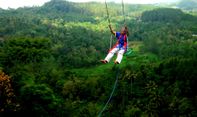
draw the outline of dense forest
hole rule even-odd
[[[48,117],[93,117],[98,116],[109,97],[115,82],[116,77],[118,77],[118,83],[113,96],[107,107],[102,114],[103,117],[185,117],[197,117],[197,18],[196,1],[191,0],[185,5],[186,0],[176,4],[178,8],[173,8],[156,5],[130,4],[125,4],[125,13],[126,23],[129,28],[130,33],[129,40],[129,48],[133,51],[129,54],[125,55],[121,64],[115,66],[113,62],[104,65],[99,62],[108,53],[111,35],[108,27],[107,16],[104,3],[91,2],[87,3],[76,3],[60,0],[52,0],[39,7],[24,7],[16,9],[0,9],[0,116],[4,117],[13,114],[21,116]],[[110,2],[108,5],[112,27],[118,32],[123,25],[124,21],[121,9],[121,4]]]

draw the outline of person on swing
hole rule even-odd
[[[128,27],[126,26],[122,27],[121,32],[117,32],[112,29],[111,25],[109,25],[110,30],[112,34],[116,36],[117,40],[117,41],[113,48],[110,50],[108,54],[104,60],[101,60],[101,62],[105,64],[110,62],[110,61],[114,55],[116,52],[117,54],[117,58],[114,63],[116,64],[120,64],[122,60],[124,54],[127,50],[127,36],[129,36],[129,34]]]

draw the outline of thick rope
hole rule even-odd
[[[98,116],[99,117],[101,117],[102,113],[104,112],[110,101],[113,95],[118,82],[119,72],[119,65],[116,72],[116,79],[114,84],[113,89],[108,100],[103,108],[100,112]]]
[[[131,92],[130,90],[131,96],[132,98],[132,77],[131,79],[131,87],[130,85],[131,89],[130,87]]]
[[[125,14],[125,12],[124,1],[122,0],[122,13],[124,20],[124,25],[126,25]]]
[[[129,41],[127,36],[127,48],[126,48],[128,52],[129,45]]]
[[[110,20],[108,6],[106,0],[105,1],[105,6],[107,15],[107,19],[110,26],[111,25],[111,21]],[[111,50],[112,46],[113,36],[111,35],[110,41],[110,45],[109,50]]]
[[[108,23],[111,24],[109,16],[108,6],[106,0],[105,0],[105,4],[107,15]]]
[[[109,50],[111,50],[113,41],[113,35],[111,35],[110,41],[110,45]]]

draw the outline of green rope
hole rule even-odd
[[[101,117],[102,113],[104,112],[110,101],[113,95],[118,82],[119,72],[119,65],[116,72],[116,79],[114,84],[113,89],[108,100],[103,108],[100,112],[98,116],[99,117]]]

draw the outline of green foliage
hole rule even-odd
[[[35,116],[60,117],[64,116],[73,117],[90,117],[97,116],[110,95],[117,72],[116,66],[111,62],[105,65],[100,65],[98,61],[107,54],[109,47],[110,37],[104,4],[92,2],[88,3],[75,3],[59,0],[53,0],[40,7],[27,7],[15,9],[4,10],[0,9],[0,68],[11,77],[13,89],[16,95],[16,100],[20,105],[20,109],[17,110],[22,116],[26,114]],[[197,116],[196,85],[197,48],[196,33],[197,29],[196,25],[197,17],[188,14],[178,9],[164,8],[154,9],[158,6],[150,5],[135,5],[125,4],[126,22],[130,30],[129,47],[133,49],[131,56],[124,56],[122,63],[119,65],[120,69],[120,75],[115,92],[110,102],[102,116],[109,116],[118,117],[122,116],[129,117],[155,117],[178,116]],[[123,24],[123,18],[121,14],[120,4],[111,2],[108,5],[113,28],[117,32]],[[2,91],[0,90],[1,103],[6,103],[1,95]]]
[[[154,21],[164,22],[177,23],[182,19],[183,13],[181,10],[177,9],[163,8],[159,8],[161,9],[155,9],[151,11],[147,11],[143,13],[141,18],[143,22],[144,21],[149,21],[156,22]]]
[[[12,39],[6,40],[4,44],[2,49],[3,49],[2,55],[3,57],[2,59],[3,63],[2,63],[5,68],[9,68],[14,65],[20,64],[37,63],[41,62],[44,60],[42,59],[50,56],[50,40],[46,39],[41,39],[21,38],[14,38],[16,39]]]
[[[132,107],[132,106],[127,110],[126,111],[124,115],[126,117],[141,117],[142,115],[142,111],[138,108]],[[144,114],[143,116],[145,116]]]
[[[63,106],[60,101],[56,98],[53,92],[50,88],[45,85],[41,85],[43,84],[39,85],[28,85],[21,88],[21,99],[24,101],[22,102],[23,108],[22,113],[27,113],[36,116],[51,116],[49,117],[57,116],[61,116],[61,114],[69,114],[69,112],[63,112],[67,109],[62,109],[61,105],[62,106]],[[59,112],[61,113],[58,113]]]
[[[196,71],[191,69],[196,69],[196,59],[173,58],[168,60],[165,60],[159,64],[153,66],[147,65],[142,65],[138,70],[128,73],[129,68],[126,68],[125,71],[126,78],[130,78],[127,80],[123,79],[119,82],[128,84],[120,86],[118,90],[117,101],[119,106],[112,106],[115,107],[119,107],[118,109],[122,108],[120,103],[128,97],[129,104],[125,103],[128,107],[126,112],[125,110],[125,116],[130,116],[134,114],[133,116],[166,116],[170,115],[171,116],[175,115],[184,116],[195,116],[196,111],[193,109],[197,107],[189,101],[196,99],[195,98],[196,92],[192,92],[195,88],[194,84],[196,83],[195,77]],[[123,95],[121,93],[125,87],[128,92]],[[129,79],[131,79],[133,83],[131,85],[131,81]],[[119,97],[120,94],[123,97]]]

